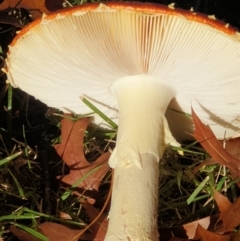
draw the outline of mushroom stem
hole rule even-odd
[[[137,168],[136,165],[131,165],[127,167],[124,165],[118,165],[114,170],[113,188],[108,230],[104,241],[158,241],[157,219],[158,213],[157,207],[158,205],[158,180],[159,174],[158,167],[158,163],[154,155],[148,154],[142,154],[141,156],[143,164],[141,169]]]
[[[158,163],[163,151],[163,146],[174,139],[169,130],[164,114],[168,105],[174,94],[173,90],[166,85],[157,81],[152,77],[145,75],[123,77],[112,85],[112,90],[117,96],[119,108],[119,126],[116,146],[110,158],[109,162],[110,166],[114,168],[114,174],[112,198],[109,219],[109,225],[105,241],[126,241],[153,241],[158,240],[157,222],[158,190],[159,170]]]

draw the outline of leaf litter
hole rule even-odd
[[[240,177],[240,164],[239,159],[238,159],[232,155],[227,151],[216,137],[211,129],[208,125],[204,125],[194,111],[193,109],[192,111],[192,116],[195,127],[195,131],[193,135],[195,139],[199,141],[199,142],[207,152],[213,159],[215,162],[225,166],[229,168],[233,174],[234,173],[237,177]]]
[[[107,152],[103,154],[92,163],[89,163],[86,159],[83,152],[84,146],[83,142],[84,136],[89,120],[87,118],[74,122],[62,120],[62,143],[55,146],[57,151],[62,158],[71,169],[70,174],[59,178],[65,185],[72,186],[81,177],[86,176],[94,167],[101,166],[98,170],[85,178],[77,187],[81,189],[75,189],[74,194],[79,193],[81,197],[83,195],[78,191],[89,190],[93,190],[98,191],[101,181],[109,170],[107,163],[110,153]],[[219,213],[178,227],[161,230],[161,240],[182,241],[186,240],[217,241],[235,241],[240,240],[240,234],[232,232],[240,223],[240,198],[236,198],[235,202],[231,203],[226,196],[215,190],[213,190],[214,199],[218,207]],[[195,132],[193,135],[201,144],[211,157],[196,168],[195,173],[204,165],[210,165],[218,163],[227,167],[230,171],[233,178],[240,178],[240,166],[239,162],[240,156],[240,138],[227,140],[225,147],[214,135],[209,126],[204,125],[193,110],[192,115],[195,126]],[[37,0],[10,0],[3,0],[0,5],[0,10],[4,10],[15,7],[28,9],[35,19],[41,17],[43,13],[47,13],[62,8],[62,0],[49,1]],[[83,233],[80,240],[94,240],[98,241],[103,240],[107,227],[106,214],[102,214],[87,200],[80,202],[89,216],[90,221],[94,221],[95,217],[100,214],[99,220],[93,224],[91,228],[92,233]],[[39,231],[47,236],[50,241],[57,240],[74,241],[78,240],[80,231],[57,223],[47,222],[39,225]],[[22,241],[37,241],[42,240],[13,225],[9,229]]]
[[[89,118],[83,118],[75,121],[65,118],[61,122],[61,143],[54,145],[58,153],[64,161],[70,168],[70,173],[64,177],[59,176],[58,179],[69,186],[71,186],[81,177],[87,176],[78,186],[80,189],[74,190],[74,195],[81,196],[85,195],[84,190],[93,190],[98,191],[101,182],[110,169],[108,165],[109,152],[104,153],[93,162],[89,163],[86,159],[84,153],[84,136],[86,132],[86,129],[89,123]],[[90,220],[90,224],[83,229],[75,228],[61,224],[49,222],[45,222],[39,225],[40,231],[42,233],[51,241],[60,240],[68,241],[87,240],[91,240],[98,241],[102,240],[105,236],[108,224],[107,219],[107,213],[104,212],[110,198],[110,192],[101,211],[93,206],[89,201],[88,197],[79,200]],[[97,167],[101,167],[95,172],[91,173],[91,175],[86,175],[92,170]],[[16,236],[23,235],[24,231],[23,230],[17,234],[15,227],[14,231]],[[87,232],[85,231],[91,227],[91,232]],[[29,234],[25,234],[29,239]],[[32,241],[36,238],[32,236]],[[60,216],[64,216],[63,212]],[[78,191],[81,190],[83,194]]]
[[[96,160],[92,163],[90,163],[86,160],[84,152],[84,137],[86,129],[89,123],[89,118],[84,118],[77,121],[72,121],[66,118],[61,121],[61,144],[56,144],[55,147],[58,153],[64,161],[70,168],[70,174],[58,178],[63,182],[67,184],[72,185],[78,181],[80,177],[84,177],[92,170],[96,167],[102,167],[83,180],[78,187],[89,190],[98,190],[100,184],[102,179],[110,169],[108,164],[109,152],[103,154]]]
[[[95,202],[94,196],[88,195],[87,191],[93,191],[98,192],[100,184],[110,169],[108,165],[109,152],[104,153],[93,162],[88,162],[84,153],[84,138],[89,121],[89,118],[83,118],[76,121],[65,119],[61,120],[61,143],[54,146],[61,157],[70,168],[70,174],[58,177],[59,180],[71,188],[81,177],[87,177],[73,190],[72,194],[81,197],[86,197],[78,200],[88,216],[90,224],[81,229],[71,226],[49,222],[45,222],[39,225],[39,232],[45,235],[50,241],[57,240],[73,241],[82,240],[90,240],[99,241],[103,240],[107,229],[107,214],[104,210],[108,203],[109,198],[101,211],[93,205]],[[160,230],[161,241],[171,241],[190,240],[211,241],[215,240],[224,241],[234,241],[240,239],[239,234],[232,231],[240,224],[240,197],[232,203],[226,197],[216,190],[213,190],[213,195],[220,214],[211,215],[202,219],[172,228],[164,228]],[[240,176],[235,166],[238,165],[238,158],[229,153],[216,138],[210,128],[202,123],[193,111],[193,119],[195,126],[195,131],[194,136],[211,156],[209,164],[217,163],[227,166],[234,174]],[[24,231],[12,225],[11,231],[21,240],[39,240],[39,239]],[[235,145],[238,152],[238,145],[232,141],[231,150],[233,153]],[[102,167],[88,175],[87,174],[97,167]]]
[[[186,224],[171,228],[160,229],[160,233],[161,241],[199,240],[200,241],[233,241],[240,240],[240,233],[234,231],[240,224],[240,196],[232,204],[226,196],[217,191],[212,186],[213,197],[219,212],[219,213]],[[208,159],[195,168],[194,173],[200,170],[204,166],[216,164],[226,166],[229,170],[233,179],[240,177],[240,138],[228,140],[227,139],[225,147],[224,147],[222,142],[217,139],[211,129],[208,125],[204,125],[192,108],[192,116],[195,129],[193,136],[203,147],[210,156]]]

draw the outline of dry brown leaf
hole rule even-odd
[[[195,238],[200,240],[201,241],[229,241],[230,239],[230,234],[222,235],[218,235],[220,234],[213,233],[205,229],[200,225],[198,225],[196,232],[196,236]]]
[[[230,139],[225,141],[225,148],[231,155],[240,160],[240,138],[233,138],[235,139]],[[233,179],[238,177],[237,175],[230,170],[231,172],[231,176],[232,174]],[[240,189],[240,181],[239,181],[235,184],[237,184]]]
[[[40,225],[40,227],[42,232],[45,236],[49,238],[49,241],[78,241],[78,235],[81,231],[81,229],[78,230],[69,228],[61,224],[50,222],[46,222]],[[84,240],[92,240],[92,234],[88,233],[84,233],[81,237]]]
[[[222,212],[219,219],[220,221],[223,225],[224,229],[224,233],[228,232],[232,232],[239,224],[240,226],[240,198],[238,198],[231,206],[230,208]]]
[[[228,198],[223,195],[219,192],[215,190],[214,191],[214,200],[216,201],[218,208],[221,214],[222,213],[227,212],[232,207],[232,203],[228,200]]]
[[[93,236],[93,241],[103,241],[106,234],[108,226],[107,214],[105,213],[103,213],[98,219],[91,227],[91,229]],[[96,208],[87,202],[83,202],[82,204],[86,211],[88,215],[91,222],[98,216],[99,212]]]
[[[217,222],[219,219],[219,214],[215,214],[217,215],[212,215],[202,219],[183,225],[183,227],[186,232],[188,238],[190,239],[194,239],[194,240],[198,238],[197,230],[199,226],[199,225],[206,230],[210,231],[211,233],[216,227]]]
[[[50,240],[48,241],[77,241],[78,239],[78,235],[81,231],[81,229],[78,230],[69,228],[61,224],[49,222],[46,222],[39,225],[39,229],[38,231],[44,235]],[[16,227],[12,225],[10,228],[10,230],[19,240],[24,241],[41,241],[41,239],[35,237],[29,233]],[[86,233],[85,231],[85,233],[81,235],[82,240],[93,240],[93,237],[91,233]]]
[[[234,228],[240,225],[240,198],[237,199],[233,204],[223,195],[215,190],[214,191],[214,198],[218,206],[220,213],[219,219],[218,221],[211,231],[213,231],[219,234],[230,233],[228,232],[233,232]]]
[[[29,233],[12,225],[9,229],[12,234],[13,232],[14,236],[15,236],[21,241],[43,241],[40,239],[35,237]],[[40,232],[42,231],[37,230]]]
[[[90,190],[98,190],[101,181],[110,168],[108,164],[109,152],[102,154],[97,160],[90,164],[86,159],[84,155],[84,145],[83,141],[84,137],[84,134],[89,122],[89,118],[84,118],[74,122],[68,119],[64,118],[61,122],[61,144],[55,145],[57,152],[62,158],[66,164],[70,167],[70,174],[66,175],[60,179],[61,181],[67,184],[71,185],[85,175],[94,168],[98,166],[102,166],[100,168],[85,179],[79,186],[79,187]]]
[[[196,114],[192,108],[192,116],[195,127],[195,131],[193,135],[199,142],[203,147],[216,162],[227,167],[234,173],[239,177],[240,177],[240,163],[238,159],[234,157],[228,152],[224,149],[222,145],[217,139],[212,131],[208,125],[204,125],[201,121]]]
[[[60,219],[67,220],[72,220],[72,217],[67,213],[60,211],[58,211],[58,216]]]
[[[185,224],[181,226],[170,228],[160,229],[161,241],[184,240],[213,241],[230,241],[231,234],[236,226],[240,225],[240,197],[236,202],[232,204],[227,198],[220,193],[214,190],[214,197],[217,204],[219,208],[220,214],[213,215],[190,223]],[[233,239],[233,237],[232,240],[237,241]]]
[[[199,220],[179,226],[171,228],[168,228],[160,229],[160,233],[161,241],[171,241],[173,237],[176,238],[185,240],[198,240],[200,237],[198,231],[199,224],[203,229],[204,229],[212,233],[216,233],[215,232],[216,227],[219,227],[219,229],[223,230],[223,226],[221,223],[217,223],[219,219],[220,215],[216,214],[217,215],[212,215]]]
[[[0,4],[0,11],[6,10],[12,8],[24,8],[28,10],[34,19],[39,18],[41,17],[43,13],[47,14],[49,13],[60,9],[64,7],[62,6],[63,0],[17,0],[2,0]]]
[[[225,149],[233,156],[240,160],[240,139],[239,137],[237,138],[230,139],[225,141]]]
[[[232,233],[230,236],[230,241],[239,241],[240,239],[240,233]]]

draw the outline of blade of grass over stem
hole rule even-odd
[[[114,122],[109,118],[102,112],[96,107],[88,100],[84,97],[83,96],[79,98],[83,101],[84,105],[85,104],[91,109],[106,122],[114,129],[117,129],[118,127],[116,123]]]
[[[199,196],[195,198],[194,197],[194,202],[207,198],[211,196],[210,194],[206,194]]]
[[[63,223],[75,225],[83,227],[84,226],[86,226],[86,224],[82,222],[82,223],[69,220],[65,220],[63,219],[57,218],[53,216],[46,214],[31,210],[27,208],[23,207],[22,210],[24,211],[24,215],[28,215],[32,214],[38,216],[36,217],[41,217],[48,218],[48,219],[57,221]]]
[[[176,177],[177,181],[177,184],[180,192],[182,195],[181,186],[181,179],[183,172],[182,170],[179,170]]]
[[[81,182],[82,182],[93,173],[95,172],[103,166],[97,166],[87,173],[82,177],[75,182],[69,189],[65,192],[64,193],[61,197],[62,200],[66,200],[69,196],[73,192],[75,188],[79,186]]]
[[[238,179],[235,179],[231,181],[228,183],[227,184],[225,187],[222,188],[226,189],[231,188],[234,184],[240,181],[240,178],[236,178]]]
[[[17,152],[13,154],[12,155],[5,158],[1,160],[0,161],[0,166],[5,164],[9,162],[22,154],[22,151],[18,151],[20,152]]]
[[[179,151],[178,152],[180,151],[193,154],[201,155],[205,155],[205,153],[194,151],[184,148],[181,147],[171,146],[171,149],[175,151]]]
[[[217,191],[220,191],[225,183],[228,179],[228,177],[226,176],[222,177],[218,182],[216,188]]]
[[[58,113],[54,113],[51,115],[56,116],[67,119],[74,121],[76,121],[82,118],[88,117],[93,115],[95,113],[93,112],[89,112],[91,113],[87,113],[82,115],[78,115],[70,116]]]
[[[196,148],[195,146],[198,142],[199,141],[195,141],[190,144],[184,147],[187,149],[189,149],[193,147]],[[201,150],[203,150],[202,147]]]
[[[190,118],[192,117],[192,115],[178,110],[176,110],[172,108],[168,108],[168,110],[181,114]]]
[[[16,177],[14,176],[10,170],[9,168],[8,171],[12,177],[17,187],[19,194],[20,195],[22,199],[26,199],[26,197],[25,196],[22,188]]]
[[[7,195],[10,197],[13,197],[18,199],[22,199],[19,195],[9,192],[5,190],[0,189],[0,194]]]
[[[41,240],[45,241],[49,241],[49,239],[44,235],[33,229],[21,224],[15,223],[10,223],[13,225],[27,232],[28,233],[32,234],[33,236]]]
[[[189,204],[193,202],[195,198],[204,187],[209,180],[209,176],[207,176],[199,185],[187,200],[187,204]]]
[[[9,214],[11,215],[2,216],[0,217],[0,221],[7,220],[28,220],[32,219],[39,218],[39,215],[29,214],[31,215],[25,215],[13,214]]]
[[[0,222],[4,221],[5,220],[32,220],[32,222],[36,222],[36,219],[43,217],[52,221],[54,220],[55,221],[62,223],[83,227],[84,227],[87,225],[83,222],[78,222],[70,220],[60,219],[62,218],[57,218],[53,216],[38,212],[31,210],[27,208],[22,208],[17,212],[18,213],[1,216],[0,217]]]

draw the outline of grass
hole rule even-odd
[[[9,231],[10,226],[14,225],[32,234],[42,240],[47,240],[37,230],[37,224],[46,220],[54,221],[85,228],[89,221],[81,206],[80,199],[73,194],[75,187],[96,169],[91,170],[88,174],[80,179],[72,187],[68,188],[57,182],[55,176],[68,173],[68,168],[62,169],[64,163],[51,146],[60,142],[59,127],[62,118],[71,118],[75,120],[85,116],[78,116],[64,117],[62,113],[48,108],[20,91],[12,89],[9,84],[7,94],[1,97],[4,108],[1,113],[0,126],[0,238],[11,241],[17,240]],[[196,171],[197,167],[210,157],[195,141],[182,144],[182,148],[167,147],[159,164],[161,176],[159,182],[159,217],[158,221],[161,228],[176,226],[208,216],[217,212],[213,197],[213,190],[215,189],[225,194],[231,201],[235,201],[239,195],[239,191],[236,185],[237,180],[233,180],[228,169],[217,164],[202,167]],[[83,98],[83,102],[106,121],[113,130],[104,130],[90,125],[86,131],[84,138],[84,149],[85,155],[89,162],[93,161],[109,148],[114,149],[117,125],[101,112],[87,99]],[[45,182],[43,175],[43,167],[39,159],[39,143],[43,143],[50,160],[49,164],[50,180],[52,184],[51,191],[51,210],[46,209],[42,200]],[[100,193],[103,197],[109,189],[109,177],[105,177],[100,188]],[[66,213],[73,218],[70,222],[59,217],[59,212]],[[67,7],[81,4],[87,1],[65,1]],[[179,151],[184,152],[183,156],[179,155]],[[87,116],[93,114],[88,112]]]
[[[163,175],[160,184],[160,199],[159,204],[160,226],[163,227],[170,227],[183,224],[192,221],[208,216],[216,212],[217,208],[214,202],[213,193],[214,189],[226,195],[231,201],[235,201],[239,195],[239,191],[235,184],[239,180],[233,180],[229,171],[223,166],[216,164],[208,166],[203,166],[196,172],[196,167],[204,162],[208,158],[208,154],[197,146],[198,153],[194,150],[192,154],[191,151],[185,152],[183,157],[179,156],[172,150],[166,150],[164,155],[167,155],[167,160],[163,165],[162,170]]]
[[[7,122],[7,126],[1,125],[0,160],[0,219],[1,237],[5,240],[16,240],[13,235],[8,232],[11,225],[18,227],[34,235],[42,240],[47,240],[37,232],[37,223],[45,221],[54,221],[84,228],[89,222],[84,210],[80,208],[81,204],[79,198],[72,194],[80,182],[101,167],[96,167],[80,179],[69,188],[62,186],[59,182],[55,180],[56,175],[67,174],[68,170],[62,172],[63,162],[51,146],[58,143],[62,140],[59,135],[60,122],[62,118],[68,118],[74,121],[89,115],[73,116],[65,116],[60,112],[56,110],[48,110],[45,115],[35,110],[36,101],[30,98],[22,110],[14,105],[23,105],[14,98],[27,95],[22,93],[19,95],[18,91],[10,89],[11,93],[6,100],[4,104],[8,106],[10,96],[14,111],[12,116],[6,118]],[[113,147],[116,131],[99,129],[98,127],[90,125],[85,133],[84,140],[84,150],[87,160],[91,162],[108,150],[108,147]],[[43,142],[47,147],[47,151],[50,161],[49,166],[49,170],[51,178],[50,182],[55,184],[51,188],[52,206],[50,211],[44,207],[43,198],[45,182],[43,175],[43,166],[39,157],[39,151],[43,150],[39,142]],[[67,213],[72,219],[72,221],[64,220],[59,217],[59,213]],[[37,132],[41,132],[41,134],[37,134],[39,144],[35,147],[36,137],[33,144],[31,136]],[[109,178],[106,177],[102,182],[102,186],[108,186]],[[24,119],[23,123],[19,125],[14,125],[15,119],[20,120]],[[43,129],[37,129],[36,126],[43,125]],[[46,109],[40,103],[41,109]],[[12,127],[9,133],[8,126]],[[6,123],[2,119],[1,124]],[[103,194],[107,191],[103,188]],[[17,117],[15,114],[17,108]],[[15,138],[8,138],[12,136]]]
[[[3,139],[1,147],[2,151],[2,156],[0,170],[0,180],[1,184],[0,189],[0,225],[2,232],[2,238],[10,239],[8,232],[10,225],[13,224],[18,227],[37,236],[42,240],[46,240],[33,230],[37,227],[34,223],[39,223],[40,220],[48,220],[62,222],[80,227],[85,227],[87,223],[84,211],[79,213],[79,199],[71,193],[76,187],[81,182],[93,172],[97,171],[101,167],[96,167],[80,179],[69,188],[60,185],[54,180],[56,175],[62,168],[62,160],[53,154],[53,158],[49,164],[50,168],[51,182],[54,182],[51,192],[52,198],[52,210],[46,214],[42,200],[44,190],[43,167],[39,161],[31,147],[25,142],[23,141],[20,152],[16,145],[9,151],[4,148],[7,144],[8,139]],[[93,145],[102,150],[103,143],[106,136],[104,132],[97,132],[98,137],[92,138],[97,129],[90,127],[86,133],[85,140],[85,151],[89,160],[94,159],[101,154],[90,146]],[[58,212],[67,213],[76,221],[69,221],[63,220],[58,216]],[[59,166],[58,170],[53,170],[55,166]],[[8,152],[13,154],[8,156]],[[83,218],[86,222],[82,221]]]
[[[8,228],[13,224],[41,239],[44,240],[36,231],[36,224],[41,220],[50,220],[60,222],[68,223],[72,225],[84,227],[89,223],[83,210],[79,210],[79,199],[71,193],[81,181],[96,170],[94,169],[76,183],[71,188],[66,188],[54,180],[56,175],[59,171],[56,167],[62,168],[62,161],[60,157],[54,155],[55,153],[51,147],[51,143],[56,143],[60,141],[59,132],[55,130],[55,135],[52,134],[45,138],[49,149],[53,151],[50,166],[51,180],[54,184],[52,191],[52,199],[54,214],[46,213],[41,202],[44,183],[42,175],[42,167],[38,159],[36,150],[28,144],[28,136],[31,132],[28,128],[23,126],[22,129],[22,141],[14,140],[10,146],[7,136],[8,130],[3,128],[5,132],[5,136],[1,136],[1,143],[0,178],[1,182],[0,191],[0,224],[2,232],[2,237],[8,240],[11,236],[8,232]],[[209,215],[216,212],[216,209],[213,197],[213,188],[224,193],[233,201],[239,196],[235,184],[237,180],[232,180],[231,176],[228,170],[222,166],[218,165],[202,166],[197,172],[195,168],[210,156],[195,142],[186,143],[182,143],[182,149],[177,148],[167,147],[162,158],[159,165],[161,176],[159,184],[159,225],[161,228],[174,226],[186,223]],[[84,149],[87,160],[92,161],[105,152],[109,145],[109,141],[111,141],[110,147],[114,148],[116,133],[116,126],[113,124],[113,131],[109,130],[103,130],[90,125],[85,134],[84,141]],[[48,121],[49,125],[57,129],[60,127],[60,121],[63,117],[61,113],[54,111],[42,119],[42,123]],[[68,213],[73,219],[73,221],[60,220],[57,214],[58,212]],[[102,184],[102,186],[108,186],[108,178]],[[179,151],[183,151],[184,155],[178,155]],[[13,133],[15,132],[15,128],[13,124]],[[32,116],[30,111],[27,116]],[[75,119],[80,117],[73,116]],[[12,149],[8,149],[9,145]]]

